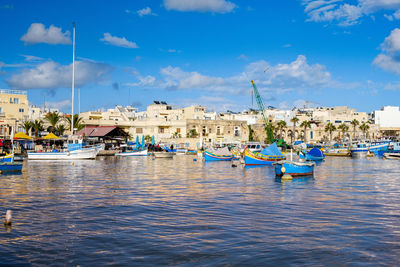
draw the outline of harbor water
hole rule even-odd
[[[275,178],[273,167],[232,167],[230,162],[205,163],[200,160],[194,161],[194,156],[178,156],[171,159],[153,159],[149,157],[133,157],[129,158],[105,157],[96,160],[78,161],[25,161],[22,175],[0,175],[0,209],[2,222],[8,208],[13,211],[13,222],[11,227],[0,226],[0,264],[19,265],[70,265],[90,266],[110,264],[121,265],[164,265],[181,266],[201,265],[310,266],[332,265],[349,266],[372,266],[381,265],[394,266],[400,264],[400,162],[376,158],[358,159],[330,157],[316,166],[314,177],[300,178],[285,182]]]

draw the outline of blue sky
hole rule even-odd
[[[276,1],[254,0],[222,0],[62,1],[14,1],[0,0],[0,33],[3,37],[0,43],[0,88],[28,90],[29,103],[60,108],[63,112],[71,112],[72,21],[76,21],[76,88],[80,88],[81,102],[81,111],[110,108],[116,105],[133,105],[142,110],[154,100],[163,100],[177,107],[199,104],[216,111],[241,111],[251,106],[251,79],[255,80],[266,105],[285,108],[304,105],[305,101],[309,101],[310,105],[327,106],[346,105],[368,113],[385,105],[400,105],[400,0],[358,0],[348,1],[332,0]]]

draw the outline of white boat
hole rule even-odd
[[[146,156],[148,155],[148,151],[146,148],[145,150],[141,150],[135,151],[134,150],[128,151],[117,153],[116,152],[115,156]]]
[[[177,153],[173,152],[151,152],[152,153],[150,155],[154,158],[173,158],[173,156]]]
[[[383,156],[385,159],[400,159],[400,153],[384,153]]]
[[[363,158],[367,156],[372,153],[374,154],[379,152],[377,151],[385,150],[389,147],[389,142],[377,142],[373,143],[361,142],[359,143],[358,143],[350,149],[351,155],[352,157],[357,158]]]
[[[90,147],[86,147],[82,139],[77,139],[73,140],[68,140],[67,149],[60,151],[55,150],[48,152],[28,152],[28,159],[35,160],[60,160],[83,159],[95,159],[99,151],[98,147],[94,146]]]
[[[81,150],[80,150],[53,152],[28,152],[28,159],[31,160],[65,160],[86,159],[95,159],[97,155],[98,151],[94,148],[85,148]]]

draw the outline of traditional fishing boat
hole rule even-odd
[[[14,162],[15,158],[13,153],[3,156],[0,157],[0,163],[7,162]]]
[[[148,154],[148,150],[146,149],[142,150],[129,150],[114,154],[116,155],[114,156],[147,156]]]
[[[234,157],[234,156],[229,150],[227,147],[223,147],[225,148],[215,149],[211,148],[206,150],[204,153],[204,160],[207,161],[229,161],[233,159]]]
[[[365,157],[369,154],[367,153],[370,152],[377,155],[379,154],[379,151],[386,150],[388,149],[390,142],[376,142],[370,143],[362,142],[358,143],[353,147],[351,149],[351,156],[355,158],[360,158]]]
[[[271,144],[271,145],[264,149],[260,152],[251,152],[247,147],[244,151],[244,159],[245,165],[272,165],[272,163],[279,161],[285,160],[286,158],[279,149],[276,144],[276,143]]]
[[[152,152],[149,154],[153,157],[151,158],[173,158],[173,156],[177,153],[173,152],[160,151],[158,152]]]
[[[20,172],[22,171],[23,163],[7,162],[3,162],[1,163],[0,164],[0,173],[7,173],[16,172]]]
[[[294,177],[303,176],[309,176],[313,175],[314,171],[315,162],[298,162],[283,160],[285,161],[281,161],[273,163],[275,166],[275,170],[276,176],[280,177],[286,174],[290,175]]]
[[[325,155],[324,154],[321,150],[317,148],[313,148],[308,152],[306,154],[306,160],[309,161],[321,161],[325,159]]]

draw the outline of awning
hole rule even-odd
[[[47,134],[47,135],[42,138],[44,139],[59,139],[59,137],[58,137],[52,133],[51,133]]]
[[[30,139],[28,140],[32,139],[31,137],[22,132],[19,132],[15,134],[14,137],[14,138],[19,139]]]

